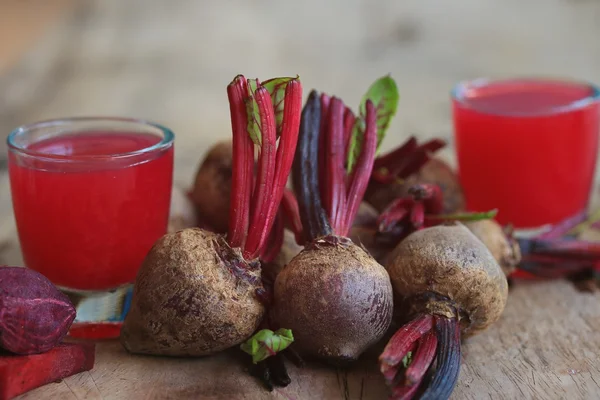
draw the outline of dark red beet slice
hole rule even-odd
[[[52,382],[92,369],[95,361],[95,345],[91,343],[64,343],[43,354],[25,355],[6,355],[0,356],[0,400],[8,400],[31,390]]]
[[[0,266],[0,347],[16,354],[32,354],[45,352],[57,346],[67,333],[76,315],[76,311],[74,306],[66,295],[59,291],[46,277],[35,271],[25,268]]]

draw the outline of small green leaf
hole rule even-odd
[[[359,110],[361,118],[365,118],[366,114],[366,102],[370,99],[373,103],[377,117],[377,133],[378,137],[377,148],[378,150],[385,136],[385,134],[393,117],[396,113],[400,97],[396,83],[394,79],[389,74],[380,78],[373,83],[362,98]]]
[[[262,329],[245,342],[240,345],[241,350],[252,356],[253,363],[255,364],[286,349],[294,340],[292,331],[288,329],[280,329],[274,332],[268,329]]]
[[[402,360],[402,361],[403,366],[406,370],[412,361],[412,351],[409,351],[406,355]]]
[[[488,219],[492,219],[496,216],[498,211],[497,208],[489,211],[483,212],[471,212],[461,213],[447,214],[429,215],[426,217],[433,219],[451,221],[475,221]]]
[[[248,99],[246,100],[247,116],[248,121],[247,130],[252,141],[257,145],[261,145],[262,135],[262,126],[258,104],[255,97],[255,93],[259,86],[258,79],[247,79],[248,91]]]
[[[361,117],[357,117],[355,121],[351,135],[346,164],[348,173],[352,171],[362,151],[362,145],[364,140],[365,122]]]
[[[294,77],[282,77],[270,79],[262,83],[262,86],[266,88],[270,95],[274,110],[276,125],[276,130],[278,138],[281,133],[283,120],[285,92],[289,82],[299,79],[299,76]]]
[[[352,171],[361,152],[364,138],[366,111],[366,106],[367,100],[371,100],[376,111],[377,131],[377,150],[378,152],[388,127],[393,117],[396,113],[399,100],[399,93],[394,79],[387,75],[380,78],[373,83],[362,98],[359,108],[359,115],[357,116],[351,137],[346,163],[348,174]]]

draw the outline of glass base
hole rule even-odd
[[[69,336],[76,338],[89,339],[105,339],[116,338],[119,336],[121,327],[124,319],[129,309],[133,292],[133,285],[128,285],[107,292],[87,291],[76,291],[66,288],[60,288],[71,300],[75,306],[77,314],[74,322],[69,332]]]

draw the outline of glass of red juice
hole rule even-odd
[[[173,170],[174,136],[169,129],[153,123],[126,118],[72,118],[40,122],[16,128],[8,137],[10,182],[14,214],[25,266],[43,274],[72,299],[77,309],[77,317],[70,331],[71,337],[102,338],[118,337],[121,325],[127,311],[137,271],[154,242],[167,232]]]
[[[460,179],[464,189],[467,207],[471,212],[498,209],[497,220],[503,224],[511,224],[522,232],[540,232],[552,225],[586,211],[594,178],[597,157],[600,113],[600,90],[592,84],[556,79],[519,78],[521,79],[493,80],[481,79],[459,83],[452,91],[454,131]]]

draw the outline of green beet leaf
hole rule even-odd
[[[400,97],[396,83],[391,76],[387,75],[375,81],[369,88],[367,92],[363,97],[359,109],[361,117],[365,119],[366,111],[366,103],[369,99],[372,101],[376,111],[377,121],[378,149],[382,141],[391,121],[396,113]]]
[[[402,361],[403,367],[406,369],[411,364],[412,360],[412,351],[410,351],[403,357]]]
[[[364,140],[365,122],[361,117],[357,117],[355,121],[351,135],[347,158],[347,168],[348,174],[352,171],[359,157],[362,150],[362,145]]]
[[[493,219],[497,215],[498,211],[497,208],[489,211],[483,212],[471,212],[448,214],[441,214],[428,216],[428,218],[439,220],[456,221],[475,221],[489,219]]]
[[[378,150],[385,136],[387,130],[392,119],[396,113],[400,97],[396,83],[391,76],[387,75],[375,81],[369,88],[363,97],[359,109],[359,116],[357,117],[351,138],[350,147],[347,157],[347,169],[350,173],[355,165],[362,150],[362,144],[364,139],[364,135],[366,111],[366,104],[367,100],[371,100],[375,108],[377,124],[377,148]]]
[[[270,95],[274,110],[276,125],[277,138],[281,135],[284,112],[284,102],[286,89],[289,82],[299,79],[299,76],[294,77],[286,77],[272,78],[262,83],[262,86],[266,88]]]
[[[262,123],[259,110],[258,103],[256,99],[255,94],[259,86],[258,79],[247,79],[248,93],[248,97],[246,101],[247,117],[248,121],[247,130],[252,141],[257,145],[261,145],[262,135]]]
[[[252,360],[254,364],[264,360],[269,357],[274,355],[279,352],[285,350],[294,340],[292,331],[288,329],[280,329],[274,332],[268,329],[262,329],[245,342],[240,345],[241,350],[252,356]]]

